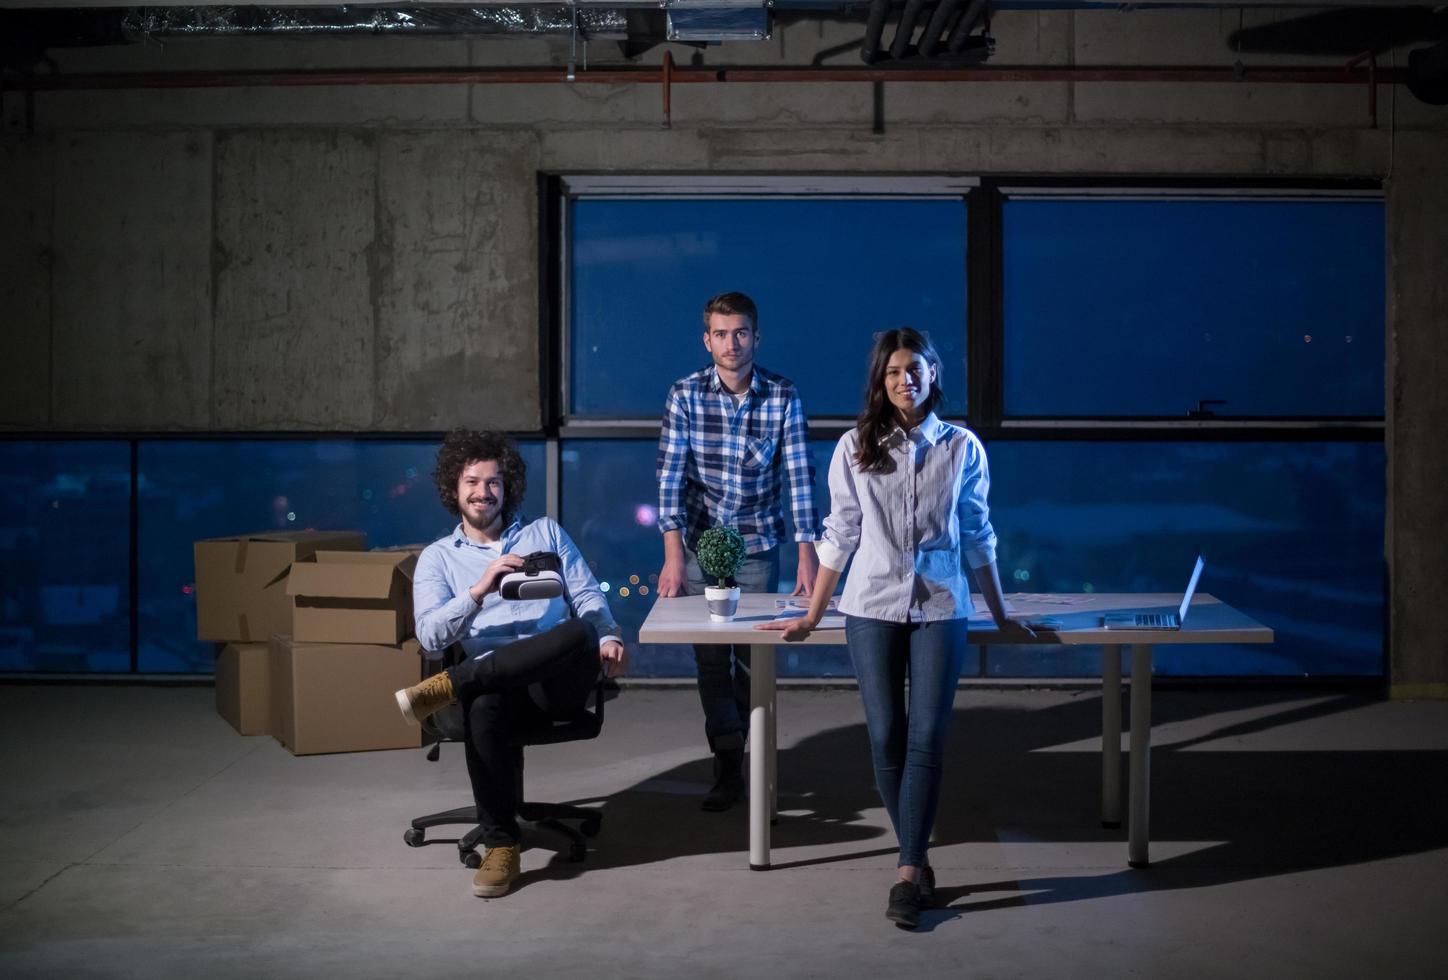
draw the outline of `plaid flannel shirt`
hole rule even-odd
[[[787,477],[796,542],[818,540],[819,521],[813,498],[815,472],[807,444],[807,424],[801,400],[792,382],[755,365],[748,394],[737,406],[712,365],[677,381],[669,391],[663,417],[657,462],[660,531],[682,530],[691,551],[704,530],[714,525],[734,526],[741,534],[751,555],[776,546],[784,534],[781,486]]]

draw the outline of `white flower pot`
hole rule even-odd
[[[740,593],[740,587],[724,587],[706,586],[705,593],[711,622],[727,622],[733,620],[737,612]]]

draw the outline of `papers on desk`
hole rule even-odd
[[[787,609],[808,610],[812,601],[811,597],[799,596],[800,597],[780,598],[775,599],[775,607],[777,611],[782,611]],[[838,597],[831,597],[827,605],[826,613],[835,612],[838,606]]]
[[[1093,596],[1089,594],[1054,594],[1032,593],[1008,593],[1004,597],[1009,608],[1012,601],[1040,605],[1048,605],[1071,606],[1083,604],[1089,602]],[[984,599],[976,594],[974,598],[977,604],[977,608],[984,608]]]

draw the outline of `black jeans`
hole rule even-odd
[[[599,639],[594,627],[582,619],[571,619],[541,634],[500,647],[482,659],[470,659],[446,669],[463,712],[466,760],[485,847],[516,845],[521,837],[516,814],[521,798],[522,749],[510,743],[516,734],[572,715],[585,707],[600,670]]]

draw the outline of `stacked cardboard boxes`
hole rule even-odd
[[[218,713],[242,734],[270,734],[273,728],[268,640],[273,633],[291,633],[293,605],[286,588],[292,562],[312,556],[319,549],[361,551],[365,535],[354,531],[304,532],[266,532],[197,541],[194,545],[197,627],[198,639],[226,644],[218,654],[216,665],[216,699]]]
[[[291,534],[263,534],[196,542],[198,637],[227,643],[217,658],[217,711],[242,734],[272,734],[295,755],[420,746],[420,730],[406,723],[396,708],[392,692],[419,680],[422,660],[412,634],[411,577],[417,554],[410,550],[363,552],[363,535],[357,532],[302,532]]]
[[[286,589],[292,563],[312,557],[319,550],[361,552],[365,535],[352,531],[330,532],[304,531],[251,534],[197,541],[194,545],[198,639],[205,641],[266,644],[272,634],[291,632],[293,604]]]
[[[396,708],[393,692],[421,680],[421,648],[412,638],[411,580],[417,557],[406,551],[320,551],[293,566],[286,590],[293,601],[292,634],[271,637],[270,664],[276,738],[295,754],[419,747],[421,730],[407,722]]]

